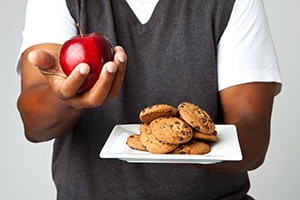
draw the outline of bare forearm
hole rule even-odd
[[[249,117],[248,119],[243,119],[234,123],[236,125],[239,136],[239,140],[242,152],[243,158],[241,161],[228,161],[212,165],[202,165],[199,167],[213,171],[223,173],[236,173],[249,171],[258,168],[264,161],[267,150],[269,143],[269,138],[268,136],[270,131],[268,125],[261,122],[257,120],[253,117]]]
[[[78,91],[86,79],[90,71],[90,67],[87,63],[82,63],[77,66],[68,77],[60,75],[64,73],[59,65],[58,54],[62,45],[58,44],[47,43],[33,46],[29,48],[22,54],[21,63],[21,93],[18,100],[18,107],[24,124],[25,134],[30,141],[36,142],[49,140],[59,136],[69,131],[73,128],[84,111],[88,108],[93,108],[98,107],[105,102],[110,100],[117,96],[121,88],[124,79],[127,57],[123,48],[119,46],[114,47],[114,60],[106,63],[103,67],[99,78],[92,88],[84,94],[78,95]]]
[[[40,85],[23,91],[18,100],[18,108],[23,121],[25,131],[25,135],[27,139],[33,142],[38,142],[50,140],[63,134],[67,132],[73,128],[81,114],[85,111],[83,110],[77,110],[73,108],[54,96],[51,91],[48,85]]]
[[[229,173],[243,172],[256,169],[264,162],[265,156],[268,148],[270,136],[270,126],[274,95],[275,93],[275,83],[249,83],[247,84],[240,85],[226,89],[220,92],[220,98],[223,106],[224,120],[225,124],[235,124],[237,128],[239,140],[243,156],[243,160],[238,162],[225,162],[210,166],[203,166],[203,167],[213,171]]]

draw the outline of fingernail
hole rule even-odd
[[[109,73],[115,73],[117,69],[116,68],[114,65],[108,65],[107,64],[106,69]]]
[[[88,74],[89,72],[89,67],[85,64],[80,64],[79,68],[79,72],[82,74]]]
[[[118,60],[123,63],[125,60],[124,56],[121,54],[117,54]]]

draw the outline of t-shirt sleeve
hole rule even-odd
[[[25,25],[24,29],[22,33],[22,43],[20,49],[18,60],[19,61],[21,55],[28,47],[38,44],[45,43],[55,43],[62,44],[73,36],[77,35],[76,23],[70,14],[66,4],[65,0],[28,0],[27,6],[26,8]],[[17,69],[19,72],[19,62],[17,64]]]
[[[218,45],[218,77],[219,91],[232,86],[252,82],[277,82],[276,95],[281,91],[281,79],[277,57],[272,38],[264,7],[262,0],[236,0],[231,17],[227,26]]]

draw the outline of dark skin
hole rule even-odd
[[[68,78],[62,77],[63,72],[58,64],[57,56],[61,46],[57,44],[41,44],[28,49],[23,53],[21,62],[21,89],[22,91],[18,100],[18,107],[23,121],[26,138],[33,142],[40,142],[50,140],[59,136],[72,129],[76,123],[78,119],[86,109],[99,106],[105,102],[110,100],[117,95],[121,87],[125,73],[126,61],[127,57],[122,47],[114,47],[115,54],[113,62],[106,63],[99,79],[91,90],[80,96],[76,95],[78,90],[86,78],[89,71],[89,66],[85,64],[80,64]],[[59,75],[48,75],[55,71]],[[57,136],[52,134],[57,132]],[[44,73],[48,70],[49,74]],[[51,54],[46,53],[51,51]],[[110,73],[107,69],[110,69]]]
[[[81,85],[84,81],[89,71],[89,66],[85,64],[80,64],[68,78],[64,77],[57,60],[57,55],[62,45],[56,44],[41,44],[29,48],[23,53],[21,63],[21,93],[18,100],[18,107],[23,121],[26,138],[30,141],[35,142],[47,141],[57,137],[72,129],[86,109],[100,106],[105,102],[110,100],[117,96],[123,83],[127,58],[126,54],[122,47],[118,46],[114,48],[115,54],[113,62],[108,62],[102,71],[99,80],[91,90],[80,96],[76,94]],[[222,90],[219,94],[224,116],[225,124],[235,124],[237,128],[239,140],[241,146],[243,157],[243,161],[225,162],[209,165],[194,165],[197,167],[204,168],[208,170],[223,173],[233,173],[244,172],[255,169],[261,165],[264,161],[268,146],[270,137],[270,123],[276,84],[271,82],[267,83],[254,82],[235,86]],[[52,75],[54,71],[57,75]]]

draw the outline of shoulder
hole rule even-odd
[[[240,84],[252,82],[274,82],[281,83],[281,80],[279,70],[279,66],[275,49],[263,2],[262,0],[236,0],[229,22],[218,45],[218,70],[219,90]]]
[[[239,19],[238,17],[246,16],[250,15],[251,16],[264,14],[265,12],[264,8],[264,4],[262,0],[236,0],[234,4],[234,6],[232,14],[232,20]]]
[[[71,16],[67,7],[65,0],[28,0],[26,10],[25,22],[25,26],[22,33],[22,42],[19,53],[18,60],[22,53],[28,48],[35,45],[47,43],[54,43],[61,44],[68,39],[77,34],[76,24],[74,20]]]
[[[23,38],[21,50],[22,51],[31,46],[41,43],[63,43],[64,41],[77,34],[76,24],[74,20],[71,16],[64,0],[28,0],[26,15],[25,26],[22,34]]]

